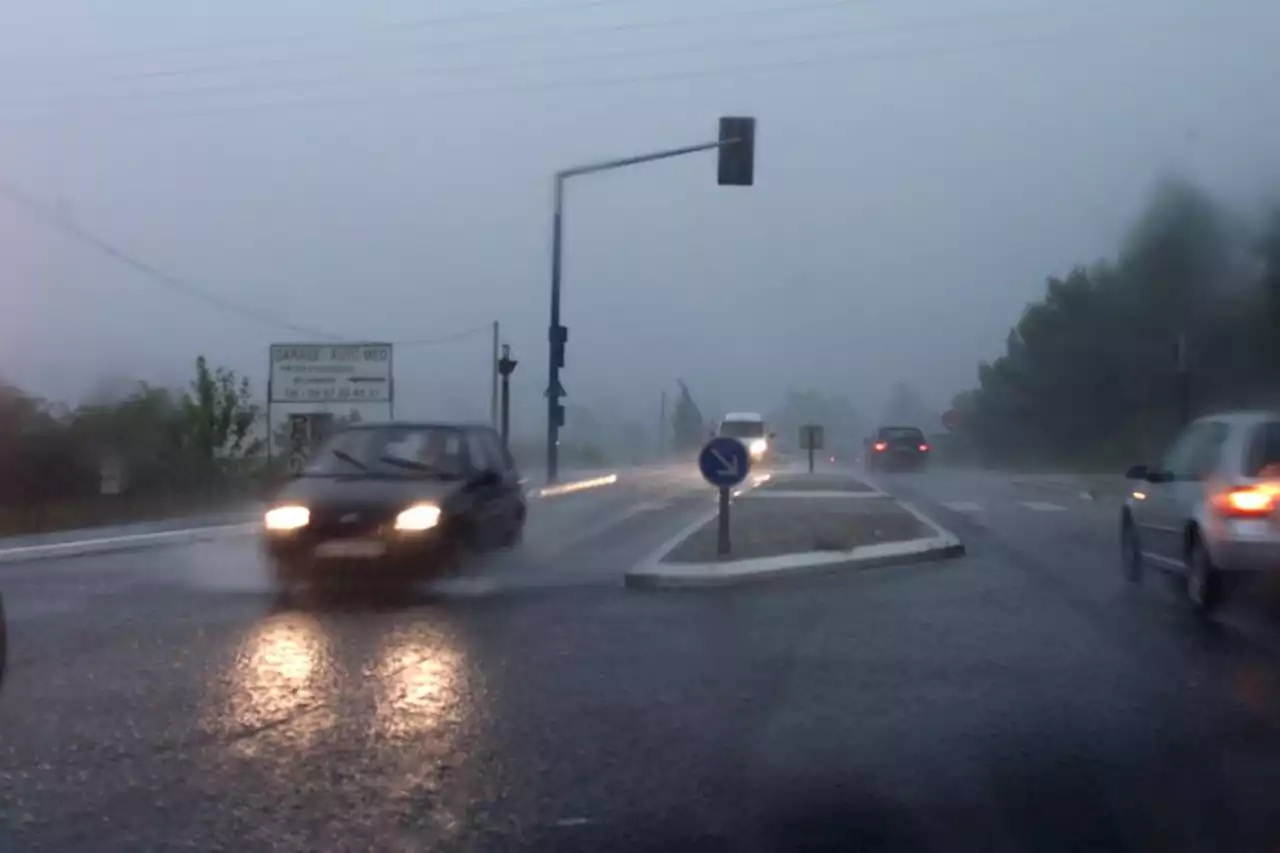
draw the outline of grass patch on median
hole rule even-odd
[[[910,540],[934,535],[933,531],[890,498],[849,501],[828,498],[771,500],[761,498],[736,501],[731,508],[730,554],[724,558],[717,555],[718,520],[713,518],[685,539],[661,560],[666,563],[707,563],[815,552],[845,552],[861,546]]]

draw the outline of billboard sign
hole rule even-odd
[[[303,344],[271,344],[267,409],[270,453],[287,455],[291,469],[298,470],[314,448],[335,430],[354,422],[391,420],[394,415],[394,393],[392,345],[388,343]]]
[[[273,344],[270,349],[270,368],[269,391],[271,403],[391,403],[393,399],[392,360],[392,345],[385,343],[360,343],[356,344]]]

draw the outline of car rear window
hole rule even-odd
[[[923,433],[918,428],[910,427],[887,427],[880,430],[879,437],[886,440],[897,439],[906,439],[916,441],[923,440]]]
[[[1280,477],[1280,421],[1271,421],[1263,424],[1256,428],[1250,444],[1250,448],[1245,461],[1245,475],[1252,477],[1262,476],[1266,477],[1273,476]]]

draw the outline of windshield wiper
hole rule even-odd
[[[387,455],[379,456],[380,461],[393,466],[411,470],[434,474],[443,478],[455,479],[460,476],[457,472],[435,465],[417,460]]]
[[[368,466],[344,450],[333,448],[330,452],[339,459],[365,471],[369,470]]]

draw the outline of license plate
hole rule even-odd
[[[336,540],[321,543],[315,548],[316,557],[367,558],[374,558],[382,556],[386,551],[385,543],[375,540]]]

